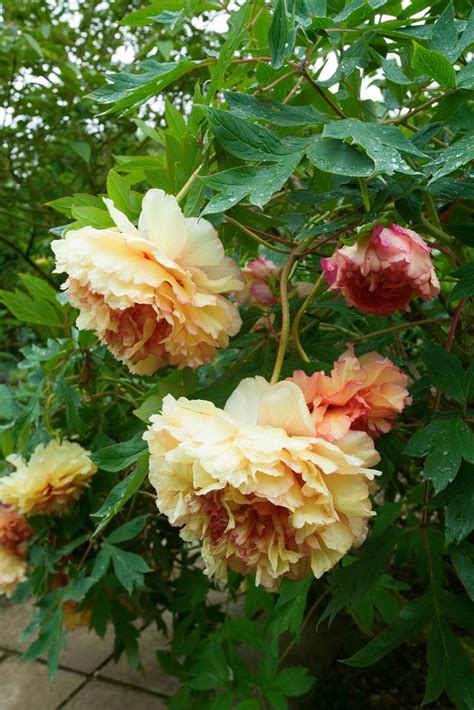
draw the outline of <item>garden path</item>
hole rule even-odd
[[[156,659],[156,651],[165,648],[168,640],[151,626],[143,631],[140,638],[140,647],[143,672],[134,672],[129,669],[126,659],[122,657],[117,664],[113,659],[113,633],[107,633],[103,641],[86,629],[80,629],[68,634],[68,645],[60,657],[60,665],[55,683],[49,684],[45,660],[40,659],[34,662],[24,663],[19,660],[27,645],[18,641],[18,636],[28,624],[33,610],[29,604],[13,605],[8,602],[0,602],[0,710],[136,710],[160,710],[165,708],[165,697],[177,691],[177,680],[161,672]]]

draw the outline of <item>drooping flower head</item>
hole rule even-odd
[[[237,299],[238,303],[242,303],[246,302],[251,305],[267,306],[278,302],[278,298],[275,296],[274,289],[275,283],[280,274],[280,267],[271,260],[261,256],[256,259],[247,262],[242,269],[242,274],[245,281],[244,290],[237,294]]]
[[[303,392],[313,420],[316,434],[332,441],[337,441],[343,438],[350,429],[367,431],[373,438],[390,430],[396,417],[411,400],[407,389],[408,377],[388,359],[373,351],[357,358],[352,346],[347,350],[336,362],[329,376],[321,372],[316,372],[309,376],[302,371],[296,371],[289,380],[297,384]]]
[[[338,249],[330,258],[322,259],[321,264],[331,291],[341,291],[349,306],[354,306],[363,312],[386,316],[397,310],[409,310],[409,302],[413,297],[418,296],[425,300],[433,299],[439,292],[439,284],[430,256],[431,249],[417,233],[412,230],[393,224],[388,228],[377,224],[369,238],[363,238],[353,245]]]
[[[365,540],[371,510],[369,482],[377,472],[369,468],[380,460],[370,437],[365,432],[350,432],[336,445],[314,435],[314,425],[302,391],[294,382],[282,382],[272,385],[260,376],[243,380],[231,396],[223,411],[210,402],[165,396],[161,415],[153,416],[146,437],[150,451],[150,479],[157,492],[157,505],[173,525],[180,526],[183,540],[203,540],[203,555],[208,573],[225,579],[227,567],[242,573],[255,573],[257,582],[272,590],[284,575],[296,579],[312,573],[318,578],[331,567],[353,546]]]
[[[0,501],[9,505],[17,512],[27,516],[60,513],[65,512],[80,496],[88,484],[90,478],[98,469],[92,462],[87,451],[78,444],[66,441],[60,443],[53,440],[46,446],[39,444],[27,463],[19,455],[11,455],[6,458],[17,470],[0,479]]]
[[[33,531],[24,516],[16,512],[11,506],[0,503],[0,546],[9,548],[13,552],[20,556],[25,553],[28,541],[32,535]]]
[[[9,547],[0,544],[0,594],[5,594],[8,598],[14,592],[17,585],[26,580],[27,567],[27,563],[25,559],[14,552]]]
[[[26,579],[27,564],[25,559],[28,541],[32,534],[32,529],[23,516],[18,514],[9,506],[0,503],[0,594],[11,595],[18,584]]]
[[[204,219],[185,218],[175,197],[153,188],[145,194],[137,229],[108,199],[104,200],[116,227],[97,229],[90,227],[68,231],[64,239],[53,241],[51,245],[56,257],[56,272],[67,272],[68,278],[63,286],[71,303],[80,310],[76,326],[81,329],[92,329],[117,359],[126,363],[131,371],[140,374],[151,374],[164,365],[196,367],[213,359],[217,348],[227,348],[229,337],[239,332],[241,321],[236,306],[221,294],[240,290],[244,286],[239,268],[231,258],[225,256],[223,247],[212,225]]]

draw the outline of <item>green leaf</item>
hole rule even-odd
[[[113,567],[118,580],[130,595],[134,588],[144,588],[144,574],[151,571],[147,563],[138,555],[134,553],[128,552],[114,546],[109,545]]]
[[[432,596],[430,593],[407,603],[402,607],[391,624],[365,646],[343,662],[347,665],[355,667],[364,667],[371,666],[410,638],[415,635],[431,621],[433,614]]]
[[[466,264],[456,271],[453,275],[458,279],[458,283],[454,287],[450,295],[450,300],[460,300],[474,295],[474,262]]]
[[[464,389],[465,381],[463,368],[460,359],[454,355],[435,345],[429,341],[425,341],[424,348],[424,358],[430,380],[430,382],[445,394],[461,404],[465,402],[465,396]]]
[[[280,587],[278,600],[273,610],[268,619],[266,626],[273,636],[278,636],[285,631],[290,631],[293,635],[298,635],[305,610],[307,597],[312,580],[312,577],[296,581],[284,579]]]
[[[210,103],[214,97],[216,92],[222,88],[223,81],[225,74],[231,63],[233,57],[235,53],[239,48],[246,34],[246,27],[249,10],[249,3],[245,2],[238,10],[230,15],[229,22],[229,29],[226,39],[221,47],[218,60],[214,66],[210,68],[211,80],[206,96],[206,102]]]
[[[106,229],[115,226],[113,221],[104,205],[104,209],[93,206],[78,206],[74,205],[71,209],[71,213],[74,218],[84,224],[84,225],[91,226],[97,229]]]
[[[355,147],[341,141],[332,139],[323,139],[317,136],[307,150],[307,156],[311,163],[324,172],[354,177],[367,177],[371,175],[375,172],[375,164],[369,157]]]
[[[44,299],[35,298],[34,300],[17,289],[14,293],[0,290],[0,299],[18,320],[24,322],[51,327],[58,327],[62,328],[63,324],[57,309],[49,302]]]
[[[464,540],[459,546],[450,546],[450,556],[457,574],[459,578],[466,590],[471,600],[474,601],[474,545]]]
[[[421,157],[425,157],[424,153],[407,138],[398,127],[363,122],[357,119],[346,119],[326,124],[323,131],[323,137],[348,141],[359,146],[364,149],[375,165],[375,172],[383,174],[392,175],[397,172],[407,174],[415,172],[402,157],[401,153]]]
[[[105,501],[99,510],[90,515],[94,518],[100,518],[101,520],[94,533],[94,537],[100,532],[138,490],[148,474],[148,455],[142,455],[139,459],[136,469],[126,478],[115,486],[110,492]]]
[[[165,11],[178,11],[184,8],[184,0],[155,0],[152,4],[130,13],[125,16],[120,22],[121,25],[132,26],[145,26],[151,24]]]
[[[136,538],[143,530],[147,521],[147,514],[136,518],[124,524],[112,532],[106,539],[111,544],[117,544]]]
[[[131,216],[130,202],[131,188],[129,182],[114,170],[110,170],[107,177],[107,192],[115,207],[129,217]]]
[[[453,4],[451,0],[433,26],[430,44],[430,48],[439,52],[446,56],[452,62],[456,57],[456,47],[458,39],[458,32],[454,17]]]
[[[449,59],[443,54],[437,51],[427,49],[414,41],[414,51],[412,61],[413,68],[422,74],[436,81],[441,85],[453,89],[456,85],[456,77],[455,72]]]
[[[272,65],[276,70],[282,66],[288,37],[288,26],[286,0],[277,0],[268,34],[268,39],[272,60]]]
[[[472,514],[472,502],[474,499],[474,467],[467,464],[463,464],[454,482],[443,492],[444,500],[444,504],[446,504],[445,517],[445,536],[447,545],[459,542],[467,536],[474,528],[474,517]]]
[[[84,141],[80,141],[68,140],[67,143],[77,155],[83,159],[86,164],[89,164],[91,156],[91,147],[89,143]]]
[[[434,702],[444,690],[457,708],[465,705],[469,708],[474,707],[474,676],[468,660],[458,640],[446,621],[442,618],[438,617],[435,622],[429,639],[427,648],[428,676],[425,694],[422,703],[426,704]]]
[[[203,182],[217,193],[211,199],[203,210],[202,215],[226,211],[248,196],[250,203],[262,207],[269,201],[273,194],[281,188],[294,172],[303,156],[303,153],[296,152],[292,155],[281,158],[274,165],[256,168],[250,167],[234,168],[209,176],[199,177]]]
[[[305,149],[307,141],[294,137],[289,137],[281,141],[277,135],[264,127],[247,122],[228,112],[208,107],[203,107],[213,133],[218,141],[227,152],[236,157],[245,160],[274,162],[283,157],[288,158],[294,154],[295,150],[301,152]]]
[[[90,94],[90,98],[102,104],[114,104],[107,112],[114,111],[122,111],[128,108],[139,106],[171,84],[196,67],[200,63],[189,60],[183,60],[175,62],[160,63],[153,59],[149,59],[139,63],[140,73],[131,74],[126,72],[114,73],[106,75],[107,84]]]
[[[408,443],[405,449],[405,453],[412,456],[427,456],[423,472],[424,480],[432,480],[437,491],[444,489],[455,478],[463,458],[470,462],[474,462],[474,434],[461,418],[450,415],[446,415],[435,419],[426,427],[418,432]]]
[[[398,529],[390,528],[375,539],[365,543],[361,550],[361,556],[353,563],[347,566],[338,568],[330,577],[330,582],[335,588],[334,594],[320,618],[319,623],[328,618],[330,624],[344,606],[350,603],[355,604],[380,578],[388,564],[393,548],[398,536]]]
[[[224,96],[232,112],[243,119],[250,118],[267,122],[280,126],[287,127],[292,127],[308,125],[313,125],[327,120],[327,116],[320,112],[310,105],[304,105],[292,106],[282,103],[271,98],[259,99],[251,95],[247,94],[230,91],[225,91]]]
[[[467,64],[463,66],[456,76],[456,84],[459,89],[474,89],[474,64],[472,61]]]
[[[91,457],[94,463],[103,470],[111,472],[118,472],[134,464],[137,460],[147,449],[147,445],[142,437],[142,433],[139,433],[130,440],[109,446],[94,452]]]
[[[72,388],[61,374],[58,378],[55,392],[59,402],[63,402],[66,409],[66,418],[68,429],[72,432],[76,432],[81,433],[84,429],[84,422],[80,415],[81,399],[78,391]]]
[[[57,296],[58,298],[58,292],[43,279],[27,274],[19,274],[20,278],[22,282],[33,297],[41,300],[43,299],[50,302],[56,306],[58,305]]]
[[[137,417],[142,421],[148,424],[151,416],[156,414],[160,412],[162,405],[163,397],[160,395],[152,395],[145,400],[137,409],[133,410],[133,414]]]
[[[464,165],[474,160],[474,132],[471,132],[445,149],[437,152],[437,156],[429,163],[424,167],[428,174],[432,174],[430,184],[442,177],[451,173],[457,170]]]
[[[381,65],[387,80],[400,85],[408,85],[413,83],[403,72],[397,63],[394,59],[386,59],[377,55],[378,60]]]
[[[293,697],[298,697],[307,693],[314,683],[315,679],[308,674],[308,669],[304,667],[295,666],[286,668],[280,671],[276,677],[271,683],[270,688],[272,692],[280,693],[286,696]],[[266,688],[264,692],[269,693]]]
[[[460,37],[453,53],[456,60],[474,41],[474,10],[472,10],[470,14],[461,37]]]

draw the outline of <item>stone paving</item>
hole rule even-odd
[[[140,647],[143,672],[130,671],[125,657],[115,663],[112,656],[113,646],[113,633],[108,633],[103,641],[85,628],[68,633],[68,647],[62,652],[58,674],[54,683],[49,683],[46,664],[41,659],[34,662],[24,663],[19,660],[27,645],[18,641],[18,637],[31,618],[31,606],[27,604],[16,606],[6,602],[0,602],[0,710],[123,710],[161,710],[166,708],[165,698],[177,690],[177,680],[162,673],[156,658],[156,650],[166,648],[167,639],[151,626],[141,632]]]

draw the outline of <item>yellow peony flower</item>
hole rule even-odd
[[[150,451],[150,480],[157,492],[157,506],[174,526],[183,526],[181,533],[184,540],[203,539],[203,554],[208,574],[225,578],[227,567],[242,573],[255,573],[257,583],[273,590],[284,575],[296,579],[312,573],[318,578],[333,566],[350,548],[363,542],[367,533],[367,520],[372,515],[368,482],[379,472],[369,469],[380,460],[371,439],[364,431],[350,432],[336,444],[314,436],[314,425],[302,391],[295,383],[286,381],[271,386],[262,376],[243,380],[231,396],[223,410],[206,401],[176,400],[170,395],[164,398],[162,413],[151,418],[151,424],[145,435]]]
[[[38,444],[27,464],[19,455],[11,455],[6,458],[16,468],[14,472],[0,479],[0,501],[10,506],[19,513],[29,516],[40,514],[52,514],[65,512],[72,503],[78,499],[88,483],[89,478],[98,470],[89,457],[89,453],[78,444],[65,441],[59,443],[53,440],[46,446]]]
[[[13,593],[17,585],[26,580],[27,564],[23,557],[18,555],[5,545],[0,544],[0,594],[5,594],[8,598]]]
[[[213,226],[205,219],[185,218],[175,197],[153,188],[145,194],[137,229],[108,199],[104,200],[116,227],[103,229],[89,227],[69,231],[64,239],[53,241],[51,245],[56,257],[56,272],[67,272],[68,278],[63,286],[72,304],[81,311],[76,323],[79,329],[92,329],[117,359],[126,363],[133,373],[151,374],[166,364],[182,367],[196,367],[213,359],[217,348],[227,348],[229,337],[239,332],[241,321],[237,307],[221,294],[242,290],[243,282],[239,267],[231,258],[225,256],[223,247]]]

